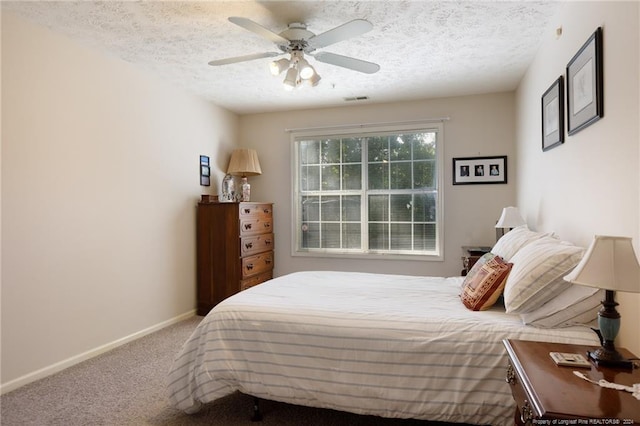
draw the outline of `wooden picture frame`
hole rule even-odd
[[[474,184],[507,184],[507,156],[488,156],[486,157],[465,157],[453,158],[453,185]]]
[[[564,91],[563,76],[560,76],[545,92],[541,97],[542,117],[542,150],[547,151],[564,143]]]
[[[568,134],[572,135],[582,130],[600,119],[604,114],[603,87],[603,75],[602,28],[598,27],[567,65],[566,70],[567,100],[567,114]]]

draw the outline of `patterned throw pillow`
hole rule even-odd
[[[494,256],[476,269],[476,264],[464,280],[462,290],[460,297],[464,305],[469,309],[476,311],[486,310],[493,306],[502,293],[505,283],[513,264],[504,262],[500,256]]]

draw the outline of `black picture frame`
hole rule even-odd
[[[486,156],[484,157],[463,157],[453,158],[453,185],[482,184],[507,184],[507,156]]]
[[[199,156],[200,160],[199,164],[200,172],[200,186],[210,186],[210,160],[208,156],[201,155]]]
[[[547,151],[564,143],[564,87],[563,76],[560,76],[544,93],[541,98],[542,118],[542,150]]]
[[[598,27],[567,65],[566,70],[567,102],[567,116],[568,134],[573,135],[594,123],[604,116],[603,69],[603,41],[602,28]]]

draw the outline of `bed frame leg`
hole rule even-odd
[[[257,422],[262,421],[263,417],[260,411],[259,402],[259,398],[255,397],[254,396],[253,414],[251,418],[252,423],[253,422]]]

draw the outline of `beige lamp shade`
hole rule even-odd
[[[505,207],[502,212],[501,216],[495,226],[497,228],[513,228],[517,227],[526,223],[519,212],[518,207]]]
[[[228,166],[227,173],[233,175],[239,175],[244,177],[249,176],[259,175],[262,173],[256,150],[250,149],[235,149],[233,152]]]
[[[596,235],[581,262],[563,279],[572,283],[609,290],[627,292],[640,293],[640,267],[634,251],[630,237],[620,237]]]

